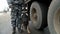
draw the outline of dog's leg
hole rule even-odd
[[[29,26],[27,26],[27,30],[28,34],[32,33],[30,31],[30,30]]]

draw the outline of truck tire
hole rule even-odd
[[[47,9],[46,5],[43,4],[39,4],[38,2],[34,2],[31,4],[30,11],[30,18],[32,22],[34,28],[37,29],[42,29],[46,27],[47,26],[46,17],[47,13]]]
[[[49,8],[48,13],[48,19],[47,17],[48,21],[48,24],[49,30],[51,34],[60,34],[60,0],[53,0]]]

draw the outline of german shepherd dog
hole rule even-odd
[[[27,30],[28,34],[30,34],[30,29],[28,25],[29,24],[28,15],[25,13],[23,13],[22,18],[22,23],[23,21],[22,26],[23,27]]]

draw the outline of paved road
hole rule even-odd
[[[0,15],[0,34],[12,34],[12,32],[11,21],[10,23],[11,19],[10,20],[11,16],[10,18],[10,12],[6,13],[3,14],[5,15]],[[31,20],[29,25],[31,26],[29,26],[31,31],[31,34],[49,34],[48,28],[46,28],[42,31],[37,30],[33,28],[33,27]],[[27,32],[23,32],[23,34],[27,34]],[[0,14],[1,14],[1,13],[0,12]]]

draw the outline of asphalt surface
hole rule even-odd
[[[1,15],[1,12],[0,15],[0,34],[12,34],[12,30],[11,21],[10,17],[11,19],[10,12],[7,13],[5,13]],[[29,25],[31,33],[32,34],[50,34],[47,26],[43,31],[42,31],[34,29],[33,26],[32,22],[30,20]],[[22,33],[20,34],[27,34],[27,32],[25,31]],[[15,34],[18,34],[18,30],[17,33]]]

